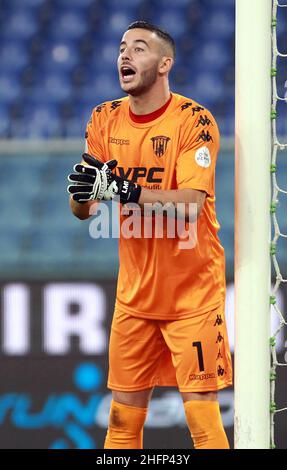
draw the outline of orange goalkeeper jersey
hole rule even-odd
[[[163,238],[125,238],[121,234],[119,244],[119,259],[120,263],[117,290],[116,306],[120,310],[136,317],[164,320],[182,319],[208,312],[225,300],[225,262],[224,251],[217,234],[220,227],[216,218],[215,205],[215,169],[220,137],[216,121],[209,111],[191,99],[172,93],[170,102],[163,114],[149,122],[135,122],[131,117],[128,97],[103,103],[94,109],[86,131],[87,152],[103,161],[114,159],[118,161],[116,173],[150,189],[171,190],[189,188],[205,191],[207,195],[203,208],[197,223],[197,241],[194,247],[189,249],[179,249],[179,237],[167,238],[165,230]],[[124,221],[126,216],[121,216],[121,225]]]

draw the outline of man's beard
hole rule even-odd
[[[159,64],[155,64],[153,68],[149,70],[142,73],[140,83],[133,88],[132,87],[129,89],[124,91],[128,94],[132,96],[139,96],[144,94],[153,86],[157,79],[158,74],[157,69]]]

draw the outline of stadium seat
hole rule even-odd
[[[29,59],[27,47],[19,41],[12,41],[2,41],[0,48],[0,65],[1,69],[7,73],[11,71],[12,72],[16,72],[22,69],[28,63]]]
[[[209,11],[209,15],[207,15],[205,20],[199,33],[201,37],[210,38],[210,37],[227,39],[233,37],[234,31],[234,12],[223,8],[216,7],[213,11]]]
[[[80,135],[84,136],[85,132],[86,124],[87,121],[80,117],[74,117],[67,119],[62,122],[63,137],[66,138],[79,138]]]
[[[19,98],[19,97],[21,93],[21,87],[19,82],[16,77],[8,73],[2,72],[0,72],[0,100],[1,104],[10,104]]]
[[[36,15],[31,12],[25,8],[22,1],[21,8],[16,8],[9,11],[3,22],[3,25],[1,25],[1,34],[3,37],[21,41],[31,38],[36,32],[38,28]]]
[[[78,94],[82,101],[88,104],[92,109],[96,104],[101,103],[107,100],[117,99],[124,94],[120,88],[118,80],[116,77],[103,75],[98,75],[93,81],[92,83],[86,86],[79,89]],[[94,102],[97,97],[97,103]]]
[[[85,15],[85,10],[83,13],[76,8],[75,10],[64,9],[63,11],[57,14],[51,23],[49,33],[51,38],[63,39],[78,40],[86,33],[88,26],[87,19]]]
[[[6,264],[10,264],[18,263],[20,256],[21,246],[20,241],[21,243],[21,232],[13,230],[9,227],[5,230],[4,226],[0,232],[0,263],[3,270]],[[15,220],[14,222],[14,228],[15,226]]]
[[[114,10],[109,14],[107,18],[107,22],[103,22],[101,27],[100,33],[109,37],[113,37],[119,41],[123,33],[128,26],[128,25],[137,20],[134,13],[129,8],[123,9],[122,8]]]
[[[38,138],[57,137],[61,136],[61,122],[59,114],[57,107],[50,103],[50,98],[48,98],[46,103],[40,103],[36,106],[30,106],[31,112],[29,121],[26,121],[26,129],[29,136],[38,139]],[[41,93],[46,93],[43,89]],[[40,93],[40,89],[36,91]]]
[[[200,48],[200,52],[195,56],[193,60],[197,64],[198,72],[200,72],[205,69],[209,71],[210,75],[219,70],[222,70],[230,61],[230,56],[227,49],[227,42],[216,39],[211,40],[206,40]]]
[[[227,9],[234,9],[235,7],[235,1],[233,0],[220,0],[220,5]],[[210,9],[211,8],[218,8],[218,0],[208,0],[207,3]]]
[[[69,71],[75,67],[79,61],[78,49],[74,41],[65,40],[56,40],[47,45],[44,52],[38,63],[38,67],[42,68],[42,72],[44,71],[49,73],[52,72]]]
[[[0,138],[7,138],[8,136],[9,128],[10,124],[10,120],[9,111],[8,107],[4,106],[1,103],[0,108]]]
[[[95,0],[56,0],[57,6],[59,8],[65,8],[80,9],[85,9],[95,3]]]
[[[139,6],[142,2],[142,0],[121,0],[120,5],[122,7],[128,9],[132,9]],[[116,0],[107,0],[106,3],[108,7],[112,9],[114,8],[118,8],[119,6],[119,2]]]
[[[15,10],[19,8],[28,9],[33,8],[37,8],[47,1],[45,0],[9,0],[9,7],[15,9]]]
[[[189,7],[189,6],[193,7],[193,4],[196,3],[196,0],[177,0],[175,4],[174,0],[157,0],[157,2],[159,9],[167,8],[172,7],[174,8],[175,6],[179,9],[181,9],[185,7]]]
[[[52,73],[44,76],[44,80],[40,83],[33,87],[27,94],[27,98],[33,102],[39,105],[43,103],[47,103],[47,106],[54,104],[58,104],[63,102],[70,98],[71,94],[71,84],[69,78],[66,74],[60,73],[56,74]]]
[[[157,21],[158,25],[169,32],[172,36],[176,39],[186,32],[187,26],[185,20],[184,13],[175,7],[172,9],[166,9],[160,11]]]

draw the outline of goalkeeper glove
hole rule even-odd
[[[141,186],[118,176],[112,173],[117,164],[117,160],[111,160],[106,163],[103,163],[86,153],[82,157],[88,166],[80,164],[75,165],[74,169],[77,173],[69,175],[68,180],[76,184],[68,186],[68,192],[72,194],[72,198],[78,202],[86,202],[90,200],[99,199],[109,200],[113,199],[117,196],[119,196],[120,202],[124,204],[128,202],[133,202],[137,203],[139,199],[141,191]]]

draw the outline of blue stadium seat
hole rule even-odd
[[[94,1],[95,0],[56,0],[57,6],[59,8],[63,8],[82,9],[82,8],[85,9],[90,6],[93,5]]]
[[[192,7],[193,7],[193,3],[196,3],[196,0],[176,0],[176,5],[174,0],[157,0],[157,3],[160,9],[173,7],[174,9],[175,5],[180,9],[191,6]]]
[[[77,64],[79,60],[78,48],[74,41],[65,40],[57,40],[50,43],[46,44],[45,50],[41,58],[38,63],[38,67],[39,67],[45,70],[45,72],[65,71],[69,71],[74,68]]]
[[[0,100],[1,104],[10,104],[19,98],[21,93],[21,87],[19,81],[12,75],[8,73],[2,72],[0,72]]]
[[[12,192],[21,194],[21,200],[15,202],[13,205],[12,212],[17,205],[23,206],[29,203],[33,196],[39,193],[41,189],[41,185],[38,173],[31,168],[31,170],[29,173],[29,168],[21,168],[21,172],[18,173],[14,172],[9,172],[6,174],[13,175],[12,184],[9,178],[1,183],[2,187],[2,191],[7,195]]]
[[[85,132],[86,124],[86,120],[80,117],[74,117],[69,119],[65,119],[62,123],[63,135],[66,138],[76,138],[80,136],[84,136]]]
[[[53,20],[51,24],[49,33],[51,37],[59,39],[66,39],[75,40],[79,39],[87,32],[88,28],[88,22],[86,17],[84,13],[80,11],[77,8],[74,10],[65,9],[57,14],[57,15]]]
[[[15,40],[23,40],[31,38],[36,32],[38,28],[36,16],[31,11],[24,9],[21,2],[21,8],[15,8],[15,10],[11,10],[9,11],[5,20],[1,26],[1,33],[4,37],[9,38]]]
[[[227,9],[229,9],[231,10],[235,8],[235,0],[220,0],[220,6],[222,6]],[[218,0],[208,0],[208,8],[214,8],[214,9],[218,8]]]
[[[11,229],[11,227],[3,227],[0,232],[0,263],[3,269],[6,263],[14,263],[19,261],[20,255],[20,248],[21,232],[15,230],[15,220],[14,222],[14,230]]]
[[[224,93],[224,88],[220,79],[210,75],[211,74],[197,74],[192,82],[189,84],[177,87],[182,95],[192,99],[197,102],[203,106],[208,108],[212,111],[211,107],[213,106],[217,99],[220,99]]]
[[[3,71],[8,72],[16,72],[22,69],[26,66],[29,60],[28,52],[27,47],[20,42],[15,40],[11,41],[2,41],[0,48],[0,67]]]
[[[78,91],[78,95],[81,100],[88,104],[91,109],[98,103],[103,102],[107,100],[111,100],[120,98],[124,94],[120,88],[119,83],[117,77],[111,76],[107,76],[103,74],[97,76],[91,84],[83,87]],[[95,97],[97,97],[97,103],[95,103]]]
[[[197,66],[199,72],[203,70],[208,70],[211,75],[218,70],[222,70],[230,61],[230,56],[228,52],[228,47],[226,41],[221,41],[216,39],[205,41],[199,50],[197,55],[193,59]]]
[[[59,114],[57,107],[50,103],[50,98],[47,98],[47,103],[37,103],[34,107],[30,106],[30,119],[26,123],[27,134],[32,138],[38,138],[59,137],[61,134],[61,122]]]
[[[115,40],[119,41],[123,33],[128,26],[130,24],[136,20],[135,15],[131,12],[130,8],[119,8],[114,10],[108,14],[106,21],[102,22],[102,27],[100,32],[101,34],[110,38],[114,36]]]
[[[234,113],[232,114],[224,116],[226,117],[221,117],[217,119],[217,120],[222,137],[223,136],[233,136],[234,134],[235,128],[234,117]]]
[[[176,39],[185,33],[187,29],[187,26],[185,20],[184,12],[179,9],[175,7],[174,8],[161,10],[158,12],[159,16],[158,15],[157,22],[158,26],[166,30]]]
[[[95,50],[93,57],[91,59],[91,63],[93,63],[97,65],[102,71],[102,67],[105,66],[109,67],[111,65],[115,72],[116,70],[116,65],[119,53],[119,42],[117,41],[108,41],[103,44],[101,49],[99,50]]]
[[[55,230],[59,230],[66,231],[71,236],[80,232],[81,230],[81,226],[70,210],[68,193],[66,191],[67,180],[64,178],[61,187],[50,185],[50,192],[46,191],[45,200],[43,193],[39,194],[38,198],[31,202],[31,206],[34,219],[34,224],[39,227],[46,233],[51,233]]]
[[[8,107],[4,106],[1,103],[0,108],[0,138],[7,138],[8,136],[9,128],[10,124],[10,120],[9,111]]]
[[[14,8],[15,10],[18,8],[28,9],[29,8],[37,8],[44,4],[47,1],[45,0],[9,0],[9,6],[10,8]]]
[[[209,37],[230,39],[233,36],[235,28],[235,23],[234,12],[230,11],[226,9],[216,7],[213,11],[209,12],[205,19],[199,32],[201,37],[210,38]]]
[[[142,2],[142,0],[121,0],[120,5],[121,7],[126,8],[132,9],[139,6]],[[104,3],[106,3],[108,7],[112,9],[120,7],[119,6],[119,2],[116,0],[108,0]]]
[[[187,26],[185,21],[184,14],[177,9],[171,10],[163,10],[159,15],[157,22],[158,26],[168,31],[171,35],[176,40],[182,35],[186,32]]]
[[[54,230],[50,232],[46,232],[39,229],[34,229],[27,233],[27,237],[28,241],[26,249],[23,252],[22,256],[27,263],[32,265],[36,263],[38,265],[44,263],[47,265],[42,267],[49,269],[50,265],[55,267],[60,264],[70,262],[73,260],[73,254],[71,250],[69,250],[69,246],[66,242],[69,238],[66,231],[61,229],[58,231]]]
[[[71,85],[69,77],[64,73],[60,73],[56,74],[52,73],[44,76],[43,82],[38,84],[32,88],[26,96],[30,100],[35,103],[38,103],[38,106],[43,103],[46,103],[48,107],[54,104],[58,104],[68,100],[71,95]]]

